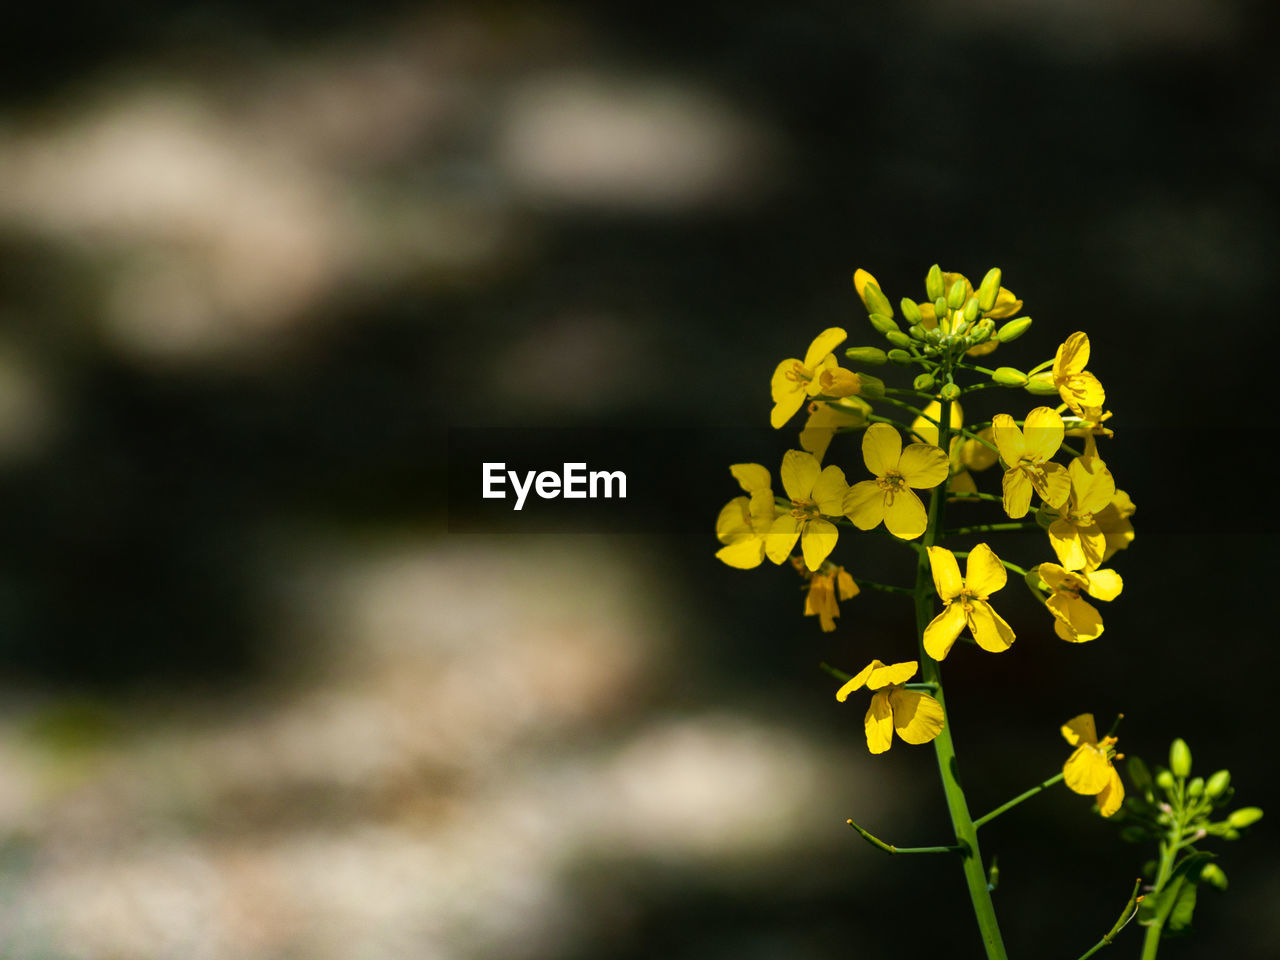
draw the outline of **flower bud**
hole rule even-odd
[[[1246,828],[1255,823],[1263,817],[1263,809],[1256,807],[1244,807],[1231,812],[1227,819],[1228,824],[1237,830]]]
[[[914,340],[924,341],[926,338],[925,334],[926,332],[924,327],[918,323],[914,323],[908,329],[908,333]]]
[[[924,340],[929,343],[937,345],[941,338],[941,333],[938,328],[924,329]]]
[[[930,300],[937,300],[945,295],[945,290],[943,276],[939,265],[934,264],[930,269],[927,275],[925,283],[927,294]]]
[[[909,298],[903,298],[900,304],[901,312],[905,320],[910,324],[916,324],[923,323],[923,314],[918,304]]]
[[[1013,319],[1002,325],[995,335],[995,339],[1002,343],[1009,343],[1021,336],[1029,329],[1032,323],[1032,318],[1028,316]]]
[[[991,375],[991,379],[999,385],[1007,387],[1019,387],[1026,386],[1029,380],[1028,376],[1015,368],[1006,366],[995,369]]]
[[[872,399],[879,399],[884,397],[885,393],[884,383],[880,378],[864,373],[859,375],[861,383],[860,395],[864,397],[868,397]]]
[[[1052,372],[1044,371],[1033,375],[1024,386],[1026,390],[1034,395],[1048,396],[1053,395],[1058,395],[1059,391],[1053,380]]]
[[[1223,769],[1214,773],[1207,782],[1205,790],[1206,795],[1211,799],[1216,799],[1222,796],[1226,791],[1230,783],[1230,774],[1228,770]]]
[[[967,284],[960,280],[956,280],[951,285],[947,292],[946,303],[947,307],[952,310],[959,310],[963,307],[968,296]]]
[[[855,362],[871,365],[881,365],[885,363],[887,358],[884,350],[874,347],[865,346],[863,347],[850,347],[845,350],[845,356]]]
[[[978,302],[980,309],[984,312],[990,311],[994,306],[1001,285],[1002,273],[999,268],[992,268],[985,275],[978,292]]]
[[[891,332],[900,331],[898,324],[889,315],[878,313],[873,313],[869,315],[869,319],[873,327],[879,332],[886,335]]]
[[[977,320],[979,313],[979,306],[977,298],[971,297],[964,303],[963,316],[966,322],[973,323]]]
[[[873,280],[868,280],[861,291],[863,302],[869,314],[876,313],[891,317],[893,316],[893,309],[888,299]]]
[[[945,297],[937,297],[932,304],[935,315],[939,322],[946,318],[948,312],[947,301]]]
[[[1188,746],[1182,738],[1177,738],[1171,743],[1169,755],[1169,765],[1173,775],[1179,778],[1184,778],[1189,775],[1192,762],[1192,757]]]
[[[902,348],[906,348],[912,345],[912,338],[897,328],[885,332],[885,336],[887,340],[895,346]]]
[[[1228,880],[1224,871],[1215,863],[1210,862],[1204,865],[1199,876],[1200,881],[1208,884],[1221,891],[1225,891],[1228,887]]]
[[[993,335],[995,327],[994,321],[984,318],[977,323],[970,332],[969,337],[972,344],[976,345],[987,341]]]
[[[1196,777],[1189,782],[1188,787],[1188,795],[1193,798],[1198,797],[1204,792],[1205,783],[1203,777]]]
[[[940,396],[943,401],[955,401],[961,396],[961,390],[954,382],[948,382],[941,388]]]
[[[1174,787],[1174,779],[1172,773],[1166,769],[1162,768],[1158,770],[1155,779],[1156,785],[1166,792],[1171,792]]]
[[[892,349],[887,352],[886,357],[890,362],[900,366],[908,366],[912,361],[912,357],[906,350],[900,349]]]
[[[931,391],[935,385],[936,381],[933,375],[929,373],[921,373],[913,380],[913,389],[920,391]]]
[[[933,357],[938,355],[939,351],[936,346],[928,345],[924,347],[923,352],[926,357]]]

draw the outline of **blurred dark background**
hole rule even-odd
[[[1136,544],[1114,561],[1127,583],[1096,643],[1067,646],[1016,582],[1001,607],[1020,642],[1000,658],[961,648],[945,670],[961,766],[975,813],[1054,773],[1067,755],[1057,727],[1075,713],[1124,714],[1121,748],[1159,762],[1173,735],[1188,739],[1201,774],[1229,766],[1242,802],[1277,810],[1268,679],[1278,667],[1271,622],[1270,307],[1276,257],[1277,82],[1264,3],[914,0],[894,5],[681,6],[149,3],[24,6],[7,11],[0,77],[0,953],[33,958],[811,958],[980,954],[959,870],[926,858],[882,858],[843,826],[850,815],[895,844],[945,843],[946,814],[928,748],[866,756],[859,708],[837,707],[820,659],[847,667],[911,654],[909,613],[896,598],[868,594],[848,603],[833,635],[803,617],[791,570],[733,571],[713,560],[715,511],[737,491],[726,465],[752,459],[775,469],[795,431],[741,433],[766,422],[771,368],[830,324],[877,345],[849,282],[854,267],[871,269],[893,299],[920,292],[933,261],[976,278],[997,264],[1037,325],[996,359],[1030,368],[1074,329],[1088,330],[1117,434],[1102,452],[1138,507]],[[596,531],[457,533],[443,458],[449,429],[483,427],[635,437],[655,463],[690,476],[662,532]],[[1012,956],[1078,956],[1110,927],[1149,851],[1128,846],[1077,797],[1059,789],[983,830],[1002,870],[997,905]],[[1161,950],[1170,957],[1272,957],[1280,940],[1269,820],[1239,844],[1217,846],[1231,890],[1203,892],[1194,936]],[[892,545],[847,535],[835,557],[864,576],[909,577]],[[997,550],[1026,565],[1048,557],[1033,536]],[[975,412],[1035,405],[1027,395],[987,392]],[[860,475],[856,444],[836,442],[827,458]],[[1137,952],[1131,930],[1112,950]]]

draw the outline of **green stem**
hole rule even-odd
[[[1016,806],[1062,780],[1065,775],[1061,772],[1029,789],[974,821],[975,830]]]
[[[904,595],[913,596],[913,591],[909,589],[892,585],[883,584],[868,580],[857,578],[852,578],[854,583],[863,588]]]
[[[1152,889],[1151,896],[1156,897],[1168,881],[1173,869],[1178,851],[1178,845],[1165,838],[1161,843],[1161,855],[1157,876]],[[1144,936],[1141,960],[1155,960],[1161,939],[1163,923],[1158,913],[1152,917]],[[1179,836],[1183,828],[1183,823],[1180,818],[1171,831],[1171,836]]]
[[[945,853],[959,853],[964,852],[964,847],[959,845],[945,846],[899,847],[886,843],[873,835],[857,824],[850,818],[846,822],[866,840],[873,846],[890,854],[922,854]]]
[[[912,432],[911,427],[907,424],[898,420],[874,414],[869,414],[865,416],[869,422],[876,423],[876,422],[889,424],[898,428],[909,434]]]
[[[1141,888],[1142,881],[1140,877],[1135,883],[1129,899],[1116,922],[1108,933],[1103,936],[1096,944],[1082,955],[1078,960],[1086,960],[1102,948],[1110,944],[1122,929],[1136,916],[1138,905],[1141,899],[1139,892]]]
[[[960,783],[949,714],[946,723],[933,742],[946,801],[958,845],[962,846],[962,865],[975,916],[983,941],[988,960],[1006,960],[1006,953],[993,905],[977,837],[977,831],[969,812],[964,791]],[[923,638],[925,629],[933,617],[933,594],[931,570],[927,550],[920,550],[915,589],[915,604],[919,653],[923,681],[937,685],[935,696],[946,716],[946,705],[939,665],[924,649]],[[941,533],[946,481],[932,490],[929,508],[929,524],[922,543],[926,547],[937,544]],[[949,439],[950,401],[941,403],[938,445],[945,450]]]
[[[990,523],[950,529],[943,532],[945,537],[977,533],[1019,531],[1040,529],[1040,525],[1035,522],[1012,522]]]
[[[883,399],[888,402],[898,406],[918,416],[935,425],[938,425],[939,421],[927,415],[918,408],[889,396],[885,396]]]
[[[952,499],[961,501],[966,500],[988,501],[1004,503],[1002,496],[979,492],[961,492],[948,494]]]

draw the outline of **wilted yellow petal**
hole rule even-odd
[[[868,689],[876,690],[892,684],[899,684],[907,682],[918,671],[918,661],[908,661],[874,667],[866,682]]]
[[[928,517],[926,509],[918,496],[909,489],[901,489],[887,495],[885,499],[884,514],[885,527],[892,534],[902,539],[914,539],[922,535],[927,529]]]
[[[967,616],[967,622],[972,635],[979,646],[989,652],[998,653],[1009,649],[1015,639],[1015,635],[1011,627],[985,600],[976,600],[971,603]]]
[[[929,623],[924,631],[923,644],[926,653],[935,660],[944,660],[965,626],[966,618],[962,603],[954,602],[947,605],[942,612]]]
[[[805,522],[800,539],[801,546],[807,568],[811,571],[816,571],[833,550],[838,540],[838,529],[827,520],[817,518]]]
[[[845,497],[843,505],[844,513],[857,528],[864,530],[874,529],[883,519],[885,511],[885,491],[873,480],[866,480],[852,485]]]
[[[1066,722],[1061,728],[1062,734],[1071,746],[1076,746],[1082,743],[1093,744],[1098,743],[1094,716],[1090,713],[1083,713]]]
[[[770,472],[760,464],[750,463],[730,465],[730,470],[732,474],[746,493],[750,494],[759,489],[765,489],[770,487],[771,483]]]
[[[812,371],[848,336],[843,328],[833,327],[825,330],[814,339],[807,350],[804,361],[804,366]]]
[[[780,472],[783,485],[788,497],[794,501],[809,500],[822,468],[814,456],[804,451],[788,450],[784,455]]]
[[[964,587],[958,564],[952,551],[942,547],[930,546],[927,549],[935,590],[944,601],[948,601],[958,596]]]
[[[893,725],[892,710],[890,705],[887,691],[881,690],[874,694],[864,720],[865,734],[869,751],[873,754],[883,753],[889,749],[892,743]]]
[[[871,473],[879,477],[885,476],[889,471],[897,468],[902,450],[901,438],[896,428],[884,423],[873,423],[864,432],[862,447],[865,465]]]
[[[922,443],[911,443],[902,451],[898,464],[899,471],[909,486],[919,489],[928,489],[937,485],[947,478],[950,471],[947,455],[940,447]]]
[[[1076,748],[1064,765],[1064,783],[1074,792],[1084,795],[1096,795],[1106,787],[1110,781],[1113,768],[1106,756],[1095,746],[1084,743]]]
[[[895,688],[888,693],[893,717],[893,726],[899,737],[905,742],[915,745],[926,743],[936,738],[945,725],[945,714],[940,703],[931,696],[917,691]]]
[[[965,585],[970,593],[984,599],[1004,587],[1007,582],[1007,573],[1005,568],[989,545],[985,543],[979,543],[970,551],[966,565]]]

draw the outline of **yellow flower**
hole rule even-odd
[[[966,575],[962,580],[955,556],[949,549],[933,546],[927,548],[935,587],[945,609],[925,628],[924,647],[929,656],[940,661],[945,658],[963,629],[967,627],[979,646],[990,652],[1004,652],[1015,640],[1015,633],[988,602],[990,595],[1004,587],[1007,581],[1005,568],[988,544],[980,543],[969,552],[966,565]]]
[[[1098,741],[1093,714],[1086,713],[1073,718],[1061,727],[1061,732],[1070,745],[1076,748],[1063,766],[1064,782],[1070,790],[1079,794],[1095,796],[1101,816],[1108,817],[1120,810],[1124,797],[1124,787],[1112,761],[1119,758],[1114,749],[1117,738],[1108,736]]]
[[[841,602],[850,599],[859,594],[860,590],[850,574],[842,567],[826,562],[820,570],[810,576],[804,611],[806,616],[815,615],[819,617],[821,629],[825,632],[835,631],[835,618],[839,616],[838,598]]]
[[[867,425],[867,416],[872,408],[867,402],[857,397],[848,397],[835,401],[810,403],[809,416],[799,437],[800,446],[821,461],[835,433],[863,427]]]
[[[803,361],[791,358],[781,361],[777,366],[772,377],[771,388],[774,405],[771,415],[771,423],[774,428],[780,428],[803,406],[808,398],[824,393],[822,377],[826,375],[833,390],[838,386],[832,379],[840,369],[831,351],[848,337],[844,328],[832,327],[823,331],[810,344]]]
[[[926,531],[928,520],[927,512],[919,497],[910,488],[929,489],[944,481],[948,474],[948,459],[940,447],[914,442],[903,449],[899,432],[888,424],[874,423],[865,430],[862,443],[864,462],[876,479],[862,481],[852,486],[845,497],[843,511],[858,528],[865,530],[873,529],[883,521],[890,533],[902,539],[914,539]]]
[[[844,684],[835,695],[839,702],[845,702],[849,694],[865,686],[874,692],[864,720],[865,732],[869,751],[874,754],[883,753],[890,748],[894,731],[905,743],[922,744],[932,741],[945,726],[945,713],[937,700],[925,693],[905,689],[901,686],[917,672],[918,661],[911,661],[888,665],[874,659],[870,664]]]
[[[1097,568],[1104,560],[1107,544],[1106,537],[1095,516],[1109,505],[1115,493],[1115,484],[1110,472],[1102,460],[1095,458],[1074,458],[1068,468],[1071,486],[1070,498],[1049,528],[1049,538],[1061,565],[1068,570],[1091,570]]]
[[[759,565],[765,556],[766,536],[776,516],[776,508],[768,470],[759,464],[737,464],[730,467],[731,472],[748,496],[736,497],[723,507],[716,521],[716,536],[724,545],[715,556],[732,567],[748,570]]]
[[[792,509],[773,520],[766,536],[766,555],[776,563],[785,562],[799,539],[806,565],[810,571],[816,571],[834,548],[838,538],[838,528],[821,516],[840,516],[848,486],[843,471],[834,465],[822,468],[813,454],[790,449],[784,456],[781,468],[781,479]]]
[[[1117,489],[1109,505],[1096,514],[1095,518],[1105,537],[1106,549],[1103,555],[1104,562],[1121,549],[1126,549],[1135,537],[1133,525],[1129,518],[1136,512],[1136,508],[1126,491]]]
[[[1082,417],[1087,407],[1099,412],[1105,401],[1105,390],[1095,375],[1085,370],[1090,354],[1090,344],[1087,335],[1082,332],[1075,332],[1057,349],[1052,368],[1053,381],[1062,399],[1073,412]]]
[[[1061,507],[1070,494],[1070,480],[1066,467],[1050,461],[1061,445],[1065,432],[1062,418],[1050,407],[1037,407],[1028,413],[1022,431],[1008,414],[998,414],[993,418],[992,427],[995,443],[1006,466],[1003,482],[1003,501],[1006,512],[1013,520],[1023,517],[1029,511],[1032,489],[1051,507]]]
[[[1096,638],[1102,634],[1104,628],[1101,616],[1096,608],[1081,597],[1081,591],[1096,599],[1109,602],[1121,593],[1123,586],[1122,578],[1114,570],[1069,571],[1056,564],[1044,562],[1037,569],[1038,575],[1050,590],[1046,605],[1055,618],[1055,631],[1060,638],[1072,642],[1085,642]]]

